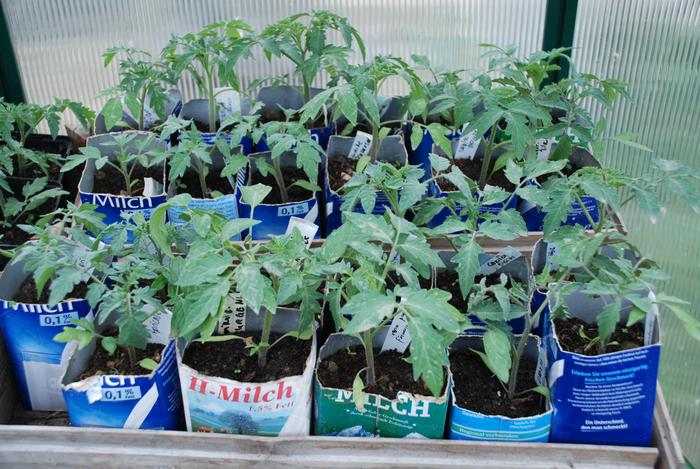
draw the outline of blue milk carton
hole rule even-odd
[[[253,104],[247,99],[241,99],[239,93],[230,88],[214,88],[217,93],[216,98],[217,113],[216,128],[218,129],[222,121],[230,115],[236,113],[243,115],[249,115]],[[205,99],[192,99],[184,104],[179,115],[181,119],[193,120],[200,129],[209,129],[209,100]],[[208,144],[214,145],[217,138],[224,138],[229,145],[240,145],[245,156],[253,152],[253,141],[251,137],[247,135],[243,136],[239,142],[233,142],[233,136],[225,130],[216,132],[201,132],[202,139]]]
[[[144,189],[142,194],[137,196],[128,196],[103,193],[95,193],[93,190],[96,171],[95,160],[87,160],[79,184],[79,194],[81,202],[97,205],[96,211],[105,215],[103,222],[108,225],[123,223],[127,223],[130,216],[137,212],[142,213],[145,219],[149,219],[156,207],[166,201],[165,184],[165,162],[162,163],[162,176],[161,181],[148,177],[144,178]],[[119,149],[114,140],[115,132],[89,137],[87,141],[87,146],[98,148],[102,155],[114,158]],[[127,151],[136,151],[137,145],[148,139],[152,140],[149,146],[152,149],[164,148],[165,143],[160,141],[148,132],[128,131],[137,134]],[[102,240],[108,244],[112,239],[109,234]],[[132,241],[133,233],[129,230],[127,241]]]
[[[61,379],[61,386],[71,424],[77,426],[141,429],[156,429],[177,430],[183,427],[183,409],[178,372],[175,341],[169,338],[170,330],[170,313],[156,313],[145,322],[151,334],[149,342],[164,345],[159,365],[153,372],[141,375],[95,375],[85,378],[80,378],[97,346],[96,342],[81,350],[76,350],[69,359],[68,367]]]
[[[86,299],[70,299],[60,302],[56,305],[19,303],[12,301],[21,285],[31,274],[25,273],[21,262],[13,262],[8,265],[0,277],[0,325],[24,407],[29,410],[38,411],[47,411],[66,410],[60,387],[60,379],[67,364],[69,355],[76,344],[66,344],[53,341],[53,337],[63,331],[64,326],[70,326],[72,320],[92,317],[91,309]]]
[[[644,327],[644,346],[637,348],[591,356],[565,351],[558,339],[555,323],[550,324],[550,334],[547,340],[548,378],[554,411],[552,423],[551,441],[566,443],[599,444],[634,446],[647,446],[651,445],[658,369],[661,349],[658,310],[654,304],[654,312],[646,316]],[[602,296],[592,297],[580,290],[563,297],[571,316],[593,324],[598,315],[610,299]],[[622,302],[621,321],[626,321],[632,305],[628,302]],[[653,292],[646,292],[653,301]],[[549,307],[554,310],[556,303]]]
[[[325,237],[342,224],[342,215],[341,210],[343,199],[339,192],[340,187],[331,187],[328,174],[332,169],[332,161],[341,157],[356,159],[363,155],[368,154],[371,146],[371,135],[359,131],[356,137],[350,137],[332,136],[328,144],[326,163],[323,174],[324,178],[323,186],[325,198]],[[381,141],[377,154],[377,161],[392,162],[402,166],[407,163],[407,155],[402,136],[398,135],[391,135]],[[373,214],[378,215],[384,214],[389,202],[384,192],[377,192]],[[359,203],[354,209],[355,213],[364,211]]]
[[[285,203],[262,203],[255,208],[253,218],[261,222],[252,228],[252,240],[268,240],[274,236],[285,234],[293,218],[300,218],[317,226],[321,224],[320,203],[322,195],[319,191],[312,192],[305,191],[309,196]],[[255,161],[262,158],[272,165],[271,152],[264,152],[251,154],[247,166],[242,169],[237,176],[236,195],[239,202],[239,217],[245,219],[250,218],[252,207],[243,200],[241,188],[247,185],[253,184],[254,177],[259,174]],[[292,151],[288,151],[279,156],[283,173],[286,168],[296,168],[296,156]],[[275,183],[271,183],[272,191],[278,190]],[[317,230],[314,237],[319,238],[321,233]],[[246,238],[248,230],[241,235]]]
[[[450,370],[450,378],[453,382],[452,399],[448,424],[450,439],[457,440],[492,441],[523,442],[548,442],[552,417],[552,407],[547,400],[544,405],[544,411],[537,415],[514,418],[497,415],[488,415],[461,407],[457,403],[455,395],[455,389],[459,384],[455,383]],[[535,374],[535,380],[538,385],[545,385],[545,356],[539,337],[530,335],[525,351],[524,357],[537,361],[537,368]],[[450,352],[462,351],[470,349],[483,350],[482,336],[465,335],[458,338],[450,347]]]
[[[581,199],[583,206],[577,201],[573,201],[571,209],[562,225],[580,225],[586,228],[592,228],[588,215],[596,224],[599,220],[599,209],[597,199],[587,194],[582,194]],[[544,220],[546,213],[534,204],[526,200],[522,200],[518,208],[526,223],[528,231],[543,231]],[[600,167],[600,163],[585,149],[578,147],[574,147],[572,154],[569,159],[570,163],[575,170],[586,167]],[[534,180],[530,184],[540,185],[540,181]]]

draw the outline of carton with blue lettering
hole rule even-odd
[[[257,96],[257,101],[262,103],[262,107],[258,112],[261,116],[262,122],[279,121],[287,121],[284,110],[299,110],[305,105],[301,87],[297,86],[283,85],[262,87]],[[335,127],[331,121],[332,113],[330,110],[326,115],[322,115],[315,121],[311,123],[312,127],[309,131],[311,136],[324,150],[327,148],[330,136],[334,133]],[[255,153],[271,151],[263,136],[255,145]],[[312,98],[324,90],[323,89],[311,87],[309,91],[310,98]]]
[[[591,220],[596,223],[599,221],[599,211],[597,199],[587,194],[582,194],[580,198],[583,205],[576,200],[572,200],[571,209],[567,215],[566,220],[562,221],[562,225],[580,225],[587,229],[591,227]],[[530,201],[522,200],[519,205],[518,208],[526,223],[528,231],[543,231],[544,220],[547,213],[545,209],[537,206]],[[571,174],[579,169],[587,167],[594,167],[599,168],[600,164],[588,151],[580,147],[573,147],[573,152],[569,158],[570,166],[568,170]],[[534,180],[530,183],[537,185],[547,185],[548,181]]]
[[[484,154],[484,145],[481,139],[476,139],[474,134],[469,134],[458,139],[452,140],[452,164],[458,167],[464,175],[476,182],[478,181]],[[514,193],[515,187],[500,171],[489,176],[483,189],[484,193],[489,193],[487,201],[493,199],[493,202],[484,202],[479,209],[480,214],[497,214],[504,210],[515,209],[519,202],[519,197]],[[453,193],[457,193],[457,188],[450,182],[443,178],[431,182],[430,190],[432,197],[448,197]],[[449,208],[445,208],[436,215],[430,222],[430,227],[439,227],[452,213]],[[468,215],[463,213],[464,206],[457,200],[455,212],[460,215],[463,220],[467,219]],[[507,151],[502,148],[498,148],[493,151],[492,162]],[[439,156],[448,157],[439,147],[433,145],[433,153]]]
[[[534,392],[526,393],[512,400],[520,403],[516,411],[506,400],[497,399],[508,394],[498,380],[482,362],[481,358],[475,351],[483,351],[482,336],[467,335],[457,338],[450,348],[450,375],[453,382],[448,430],[450,439],[457,440],[525,442],[548,442],[553,409],[545,397]],[[538,337],[530,335],[521,362],[521,368],[525,366],[524,361],[528,360],[534,369],[534,382],[538,385],[545,385],[545,356]],[[501,409],[504,415],[498,415],[495,411],[477,410],[475,396],[479,396],[479,401],[485,394],[489,396],[489,405],[496,409]],[[491,389],[476,378],[475,372],[490,378]],[[531,415],[517,415],[525,409],[530,409],[535,412]]]
[[[623,343],[618,345],[620,350],[594,355],[565,350],[560,339],[562,334],[572,332],[558,329],[556,320],[551,321],[551,333],[547,340],[548,378],[554,413],[552,422],[551,441],[565,443],[600,444],[631,446],[649,446],[652,441],[653,420],[661,345],[657,307],[652,292],[647,292],[653,304],[653,314],[647,314],[643,324],[644,345],[640,347],[628,347]],[[589,324],[594,324],[597,317],[611,298],[601,296],[593,297],[579,290],[559,299],[566,303],[570,316]],[[625,324],[633,305],[626,300],[622,302],[620,319]],[[557,304],[551,304],[550,309],[554,311]]]
[[[313,191],[293,183],[307,179],[306,173],[296,165],[297,159],[293,151],[288,151],[278,156],[284,181],[277,181],[271,172],[264,175],[260,168],[272,164],[271,152],[255,153],[250,155],[248,165],[241,170],[237,176],[236,195],[239,201],[239,217],[244,219],[251,218],[251,206],[245,202],[241,194],[241,187],[260,183],[270,186],[272,190],[261,204],[254,208],[253,218],[261,222],[252,228],[252,240],[268,240],[274,236],[285,234],[293,216],[320,227],[320,202],[322,195],[319,191]],[[287,198],[284,198],[280,184],[284,185]],[[320,237],[320,230],[315,235],[316,239]],[[242,236],[247,236],[247,230]],[[261,160],[265,163],[257,163]]]
[[[315,434],[326,436],[411,438],[420,439],[442,439],[444,434],[451,386],[449,378],[445,379],[444,390],[440,396],[421,395],[398,390],[395,397],[390,398],[365,390],[362,409],[358,409],[352,388],[338,388],[323,382],[322,374],[318,370],[323,366],[327,368],[332,367],[333,355],[339,353],[352,353],[352,349],[362,348],[360,340],[355,337],[335,333],[330,335],[326,342],[320,349],[314,385],[314,404]],[[390,326],[385,326],[373,338],[373,345],[376,351],[385,347],[385,340],[391,333]]]
[[[372,143],[372,135],[358,131],[355,137],[332,136],[329,141],[325,169],[323,173],[324,201],[325,237],[342,224],[342,216],[341,209],[343,202],[343,198],[339,191],[345,182],[349,181],[353,174],[344,172],[348,161],[354,165],[361,156],[369,154]],[[391,135],[381,141],[377,154],[377,161],[392,163],[401,167],[407,164],[407,155],[402,136],[398,135]],[[380,215],[384,213],[389,202],[385,194],[377,191],[373,214]],[[357,204],[353,210],[357,212],[363,212],[361,204]]]
[[[105,215],[103,221],[106,225],[128,223],[133,213],[140,213],[148,220],[155,208],[166,201],[165,184],[165,161],[146,167],[142,166],[138,160],[149,160],[151,150],[161,150],[165,148],[165,143],[158,140],[155,135],[148,132],[127,131],[129,132],[103,134],[89,137],[87,141],[87,148],[80,150],[86,155],[90,155],[86,162],[79,185],[79,194],[81,202],[97,205],[96,211]],[[109,232],[102,241],[109,243],[112,239]],[[128,241],[133,240],[133,233],[128,230]],[[122,173],[117,166],[126,168]]]
[[[307,342],[309,352],[305,359],[303,372],[297,375],[285,376],[267,382],[252,382],[234,379],[233,372],[231,376],[212,376],[194,368],[187,354],[191,345],[181,338],[178,342],[178,354],[181,389],[185,405],[185,417],[188,431],[254,435],[261,436],[304,436],[309,434],[312,402],[312,382],[316,353],[316,334]],[[248,309],[240,296],[234,293],[228,297],[224,307],[225,314],[217,325],[216,335],[255,336],[256,342],[263,326],[264,314],[256,314]],[[272,316],[271,333],[280,335],[299,328],[299,311],[280,307]],[[219,350],[227,342],[215,342],[211,350]]]
[[[52,339],[74,320],[92,317],[92,312],[87,300],[78,298],[70,298],[55,305],[14,301],[22,285],[30,278],[30,274],[25,272],[21,262],[11,262],[0,276],[0,327],[24,406],[27,410],[40,411],[66,410],[60,386],[60,379],[68,362],[68,357],[74,346],[56,342]]]
[[[142,429],[155,429],[178,430],[183,428],[182,398],[180,391],[175,342],[169,338],[170,330],[170,313],[154,313],[145,323],[150,334],[149,343],[159,344],[163,345],[160,361],[156,369],[147,374],[136,375],[98,374],[87,377],[82,376],[86,370],[91,357],[99,345],[94,341],[88,346],[80,350],[75,350],[69,360],[67,368],[60,382],[63,395],[70,420],[72,426]]]

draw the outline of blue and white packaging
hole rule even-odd
[[[107,225],[125,223],[132,214],[137,212],[142,213],[145,219],[149,219],[156,207],[166,201],[166,196],[164,183],[165,179],[165,161],[162,166],[162,183],[151,178],[144,178],[143,196],[125,196],[93,192],[95,172],[96,173],[95,161],[91,159],[86,162],[79,184],[79,194],[81,202],[97,205],[96,211],[105,215],[103,222]],[[95,147],[99,149],[102,155],[112,157],[120,150],[114,141],[115,132],[88,137],[87,146]],[[136,140],[152,139],[154,134],[147,132],[128,131],[132,133],[137,133],[138,137],[130,143],[135,150]],[[152,142],[153,149],[164,148],[165,144],[156,138]],[[133,234],[129,230],[127,241],[132,242]],[[111,240],[111,236],[108,235],[102,240],[108,244]]]
[[[589,215],[596,224],[599,220],[599,211],[597,199],[589,195],[583,194],[581,198],[583,206],[577,201],[573,201],[566,220],[562,222],[562,225],[580,225],[587,229],[592,228],[588,216]],[[526,224],[528,231],[532,232],[543,231],[544,219],[546,215],[539,207],[528,201],[522,200],[518,208]],[[600,163],[587,151],[579,147],[574,147],[573,152],[569,159],[574,168],[579,169],[585,167],[600,167]],[[530,181],[531,184],[539,185],[538,181]],[[549,152],[545,153],[548,157]]]
[[[553,411],[549,401],[545,405],[545,411],[540,414],[526,417],[512,418],[496,415],[487,415],[463,408],[456,404],[454,379],[450,370],[450,379],[453,383],[449,420],[448,419],[449,438],[454,440],[525,442],[548,442]],[[540,339],[531,334],[523,356],[537,361],[537,368],[535,374],[535,380],[538,385],[545,385],[545,360],[544,353],[540,346]],[[450,352],[470,349],[483,350],[483,344],[480,336],[467,335],[457,338],[450,348]]]
[[[661,348],[657,306],[653,305],[654,312],[645,317],[644,347],[591,356],[565,351],[558,340],[554,322],[550,324],[551,332],[547,340],[548,378],[554,413],[552,422],[551,441],[563,443],[598,444],[633,446],[647,446],[651,445],[658,370]],[[594,298],[580,290],[563,298],[572,316],[592,324],[610,298],[600,297]],[[622,302],[621,320],[626,322],[631,305],[627,302]],[[650,299],[654,300],[653,292],[648,292]],[[553,311],[557,304],[550,304]]]
[[[329,162],[335,158],[342,157],[348,157],[352,159],[357,159],[364,154],[368,154],[371,143],[371,137],[359,131],[357,137],[332,136],[329,141],[326,163],[323,173],[324,179],[323,183],[325,206],[325,238],[342,224],[342,215],[341,210],[343,198],[338,192],[330,187],[328,172],[330,166]],[[377,154],[377,161],[394,162],[405,165],[408,158],[402,135],[391,135],[381,141]],[[376,200],[373,214],[380,215],[384,213],[389,205],[389,201],[383,192],[377,192]],[[358,204],[354,209],[355,212],[363,212],[362,206]]]
[[[156,429],[177,430],[182,428],[183,424],[182,402],[177,364],[175,341],[169,338],[170,330],[170,313],[157,313],[145,322],[151,334],[149,342],[164,345],[160,363],[156,369],[149,374],[139,375],[96,375],[79,380],[98,344],[94,342],[82,350],[75,350],[69,360],[67,369],[61,379],[61,387],[72,426],[142,429]]]
[[[285,109],[290,110],[299,110],[305,105],[304,100],[300,86],[281,85],[279,86],[268,86],[261,88],[257,96],[257,101],[264,105],[258,112],[262,114],[273,112],[283,113]],[[311,136],[324,150],[327,148],[330,136],[335,132],[335,126],[329,121],[332,114],[332,110],[328,109],[326,121],[327,125],[310,129],[309,132]],[[256,144],[254,152],[258,153],[271,151],[263,136]],[[311,98],[325,90],[311,87],[310,92]]]
[[[306,199],[286,203],[274,204],[262,203],[254,208],[253,218],[261,222],[252,228],[252,240],[270,240],[273,236],[284,235],[292,217],[301,218],[320,227],[320,192],[315,192]],[[251,206],[242,199],[241,187],[248,185],[252,181],[254,168],[250,161],[259,158],[271,158],[270,152],[252,154],[248,164],[237,175],[236,196],[239,202],[239,217],[245,219],[250,218],[251,212]],[[279,158],[282,170],[286,168],[296,168],[296,156],[292,151],[283,153]],[[247,235],[247,230],[241,235],[244,239]],[[315,237],[321,238],[318,232]],[[277,190],[274,185],[272,190]]]
[[[214,198],[192,198],[188,206],[190,208],[212,213],[216,213],[227,220],[233,220],[238,218],[238,203],[237,194],[235,188],[236,179],[232,176],[227,176],[231,193]],[[177,227],[182,227],[188,223],[180,217],[185,210],[183,206],[172,206],[168,208],[168,220]],[[223,158],[218,151],[212,151],[212,158],[213,166],[219,169],[223,168],[224,164]],[[168,197],[169,199],[178,194],[177,181],[170,181],[168,188]],[[239,144],[233,151],[233,153],[239,153],[243,150]],[[231,240],[240,240],[240,235],[235,235]]]
[[[28,410],[39,411],[49,411],[66,410],[60,386],[60,380],[68,361],[68,355],[75,345],[56,342],[52,339],[75,319],[92,318],[92,311],[87,301],[83,299],[71,299],[60,302],[56,305],[19,303],[12,301],[18,289],[30,274],[25,273],[21,262],[13,262],[8,265],[0,277],[0,325],[24,407]]]

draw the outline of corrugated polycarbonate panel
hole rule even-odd
[[[653,156],[612,142],[606,148],[606,162],[635,175],[649,171],[651,158],[677,159],[696,167],[700,167],[700,0],[580,0],[574,40],[574,61],[580,70],[589,71],[603,77],[612,77],[628,81],[635,103],[622,103],[608,117],[610,135],[625,132],[634,132],[640,142],[655,150]],[[668,202],[666,216],[653,225],[636,210],[627,210],[624,214],[631,231],[647,255],[656,259],[673,278],[664,286],[668,292],[692,302],[691,310],[700,318],[700,216],[674,202]],[[698,363],[700,344],[689,337],[676,319],[662,311],[664,349],[662,355],[661,382],[684,450],[691,461],[700,464],[700,369]],[[599,116],[604,110],[597,108],[594,113]]]
[[[171,35],[194,31],[211,22],[239,17],[247,21],[258,31],[268,24],[295,13],[321,9],[330,10],[347,17],[365,39],[368,57],[389,53],[407,57],[413,53],[429,55],[435,63],[450,67],[471,69],[484,66],[479,43],[493,43],[503,45],[517,44],[524,55],[541,48],[546,0],[524,0],[516,2],[505,0],[299,0],[147,0],[2,0],[24,85],[27,101],[48,104],[55,96],[76,99],[99,109],[105,101],[93,98],[99,91],[117,82],[116,64],[104,70],[101,55],[107,47],[128,44],[156,53],[163,47]],[[282,61],[267,62],[258,51],[257,59],[240,64],[238,70],[244,85],[257,78],[291,72],[289,64]],[[181,82],[180,88],[185,99],[196,97],[194,85],[190,80]],[[383,94],[402,93],[399,82],[387,82]],[[321,77],[317,86],[323,86],[325,77]]]

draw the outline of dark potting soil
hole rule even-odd
[[[349,181],[354,173],[358,160],[349,158],[345,156],[338,156],[328,160],[328,165],[329,185],[332,190],[337,191],[341,189],[345,183]]]
[[[453,375],[456,402],[460,407],[487,415],[499,415],[511,418],[524,417],[538,415],[544,411],[543,401],[540,394],[534,392],[530,392],[517,396],[512,400],[508,398],[508,394],[499,380],[488,368],[477,354],[469,350],[450,353],[450,362]],[[520,364],[517,379],[519,392],[536,386],[534,375],[536,367],[534,362],[523,359]]]
[[[306,189],[298,186],[289,187],[295,182],[302,180],[308,180],[306,173],[300,168],[282,168],[283,176],[288,195],[288,202],[295,202],[307,200],[312,197],[312,193]],[[278,204],[283,203],[277,183],[271,173],[264,177],[257,171],[252,174],[251,185],[259,183],[272,187],[271,191],[263,201],[267,204]]]
[[[196,171],[187,171],[184,175],[178,182],[177,193],[189,193],[192,197],[199,198],[209,198],[212,192],[218,192],[225,195],[234,193],[234,189],[227,178],[221,177],[221,169],[217,168],[210,168],[205,180],[208,193],[202,194],[199,177]]]
[[[152,372],[140,366],[139,362],[145,359],[149,358],[153,360],[157,363],[161,361],[164,345],[150,343],[143,349],[135,349],[136,360],[132,366],[126,349],[118,346],[113,355],[109,355],[107,351],[99,344],[96,348],[95,352],[91,357],[86,370],[81,374],[79,379],[82,380],[98,374],[109,375],[147,375]],[[117,331],[116,327],[111,327],[101,333],[105,336],[109,336],[116,337]]]
[[[95,172],[93,189],[92,193],[103,193],[115,195],[126,195],[125,186],[125,182],[122,175],[114,168],[108,165]],[[136,181],[132,188],[131,196],[141,196],[143,189],[143,178],[150,177],[163,184],[163,168],[159,165],[148,168],[144,168],[138,164],[133,170],[131,177],[132,181]]]
[[[582,320],[577,318],[562,318],[554,320],[555,328],[555,332],[562,347],[566,351],[589,356],[595,356],[601,354],[599,348],[595,345],[587,349],[588,341],[580,335],[581,327],[586,337],[592,339],[598,336],[598,327],[596,323],[589,324]],[[644,328],[643,324],[639,322],[627,328],[624,322],[619,322],[608,343],[605,353],[609,353],[638,348],[644,346]]]
[[[405,361],[404,355],[396,351],[388,351],[381,353],[375,349],[375,367],[376,385],[365,387],[365,391],[370,393],[379,394],[389,399],[395,399],[399,390],[417,395],[430,396],[432,395],[421,379],[418,383],[412,379],[412,365]],[[366,367],[365,355],[363,347],[357,346],[349,349],[343,349],[321,361],[318,370],[318,376],[321,384],[328,387],[351,390],[354,378],[361,369]]]
[[[250,349],[245,348],[247,343],[242,340],[231,340],[220,342],[210,342],[206,343],[194,342],[189,345],[185,352],[183,363],[200,372],[207,375],[231,379],[243,382],[267,382],[286,377],[295,376],[303,374],[307,359],[310,353],[311,340],[298,340],[292,337],[286,337],[267,351],[267,365],[262,369],[258,368],[257,355],[250,356]],[[272,333],[269,338],[272,345],[282,335]],[[259,334],[250,340],[259,341]]]
[[[462,172],[466,176],[476,182],[479,180],[481,170],[482,158],[472,160],[464,159],[456,159],[452,160],[452,164],[456,165]],[[497,186],[509,192],[515,191],[515,186],[506,178],[504,172],[501,170],[493,174],[486,182],[488,185]],[[458,191],[457,187],[446,179],[440,178],[437,182],[442,191],[447,192]],[[495,162],[495,159],[492,159],[491,168]]]
[[[50,293],[50,281],[43,288],[41,296],[38,296],[35,282],[32,276],[30,275],[22,282],[14,296],[14,300],[21,303],[41,304],[45,304],[48,302]],[[66,296],[66,299],[84,299],[87,293],[87,284],[81,283],[76,285],[70,294]]]

